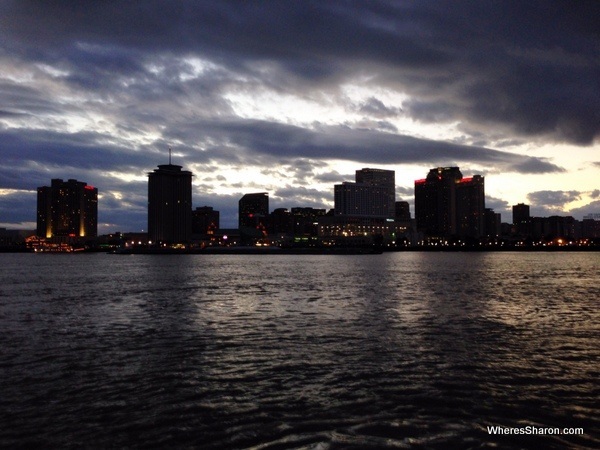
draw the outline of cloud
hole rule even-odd
[[[467,122],[475,129],[502,129],[522,135],[589,146],[600,133],[600,94],[596,81],[600,76],[597,57],[598,39],[596,18],[600,10],[597,2],[502,2],[498,3],[459,1],[448,4],[427,1],[401,3],[383,1],[364,3],[313,2],[266,4],[227,2],[148,1],[143,4],[102,2],[46,3],[24,1],[3,3],[1,36],[11,54],[62,69],[69,74],[65,82],[90,90],[114,89],[120,83],[122,92],[131,88],[134,96],[149,101],[164,92],[176,92],[182,74],[194,71],[180,65],[154,74],[147,69],[162,58],[195,56],[247,81],[261,79],[260,83],[276,90],[319,89],[362,77],[366,82],[407,93],[412,98],[401,106],[408,116],[421,121]],[[381,118],[398,112],[374,96],[361,105],[362,111]]]
[[[261,164],[267,158],[277,157],[281,161],[290,158],[331,159],[354,161],[360,164],[404,164],[417,163],[435,166],[447,161],[455,162],[466,161],[487,165],[492,169],[524,173],[553,173],[565,170],[543,158],[525,156],[482,147],[469,146],[370,130],[360,130],[338,126],[321,126],[315,129],[258,120],[222,120],[196,122],[192,130],[202,130],[204,138],[219,141],[226,141],[240,152],[257,164]]]
[[[544,190],[530,193],[527,196],[528,200],[536,204],[542,204],[552,206],[561,207],[566,204],[576,200],[580,200],[582,193],[578,191],[556,191]]]
[[[388,107],[380,100],[374,97],[370,97],[367,101],[363,102],[360,106],[359,111],[365,114],[379,118],[385,118],[397,116],[402,110],[401,108],[392,107]]]
[[[0,187],[28,191],[55,178],[77,178],[98,186],[104,196],[99,214],[120,227],[145,227],[145,173],[164,161],[167,147],[173,147],[177,161],[203,179],[194,189],[194,196],[204,196],[234,222],[238,193],[265,183],[279,199],[286,192],[292,201],[322,202],[334,183],[354,179],[331,166],[339,161],[365,166],[408,164],[422,166],[456,165],[479,167],[486,174],[520,173],[533,175],[566,173],[562,163],[530,149],[545,141],[589,145],[597,141],[600,131],[600,102],[597,22],[600,6],[594,2],[451,2],[289,2],[263,3],[219,1],[121,2],[40,2],[26,0],[0,2],[0,68],[0,140],[1,144]],[[410,124],[454,128],[460,136],[428,138],[426,132],[412,130]],[[250,170],[261,175],[247,182],[235,174]],[[554,197],[533,193],[535,200],[557,201]],[[111,193],[128,194],[122,200]],[[312,114],[300,111],[303,104]],[[24,210],[17,221],[26,220]]]
[[[124,200],[117,200],[108,195],[99,202],[100,223],[118,224],[122,228],[128,226],[146,227],[144,215],[147,194],[146,173],[165,160],[169,140],[190,143],[176,146],[177,162],[193,170],[197,176],[216,172],[217,168],[228,166],[240,171],[254,168],[265,177],[243,182],[221,176],[218,182],[207,180],[199,188],[200,192],[214,192],[216,186],[234,189],[238,192],[269,189],[278,197],[290,192],[289,203],[304,201],[310,204],[322,205],[331,200],[333,184],[353,179],[353,175],[341,175],[335,171],[324,171],[327,160],[346,160],[361,165],[390,165],[413,164],[436,166],[446,161],[451,165],[466,161],[497,171],[517,171],[523,173],[546,173],[561,172],[561,168],[541,158],[531,157],[480,147],[468,146],[370,130],[357,130],[344,127],[326,126],[311,129],[265,121],[236,119],[232,120],[199,120],[174,130],[166,129],[163,137],[152,144],[136,147],[115,137],[97,132],[62,133],[43,130],[30,130],[25,134],[10,129],[0,133],[5,157],[0,166],[0,187],[15,189],[31,189],[48,184],[51,178],[75,178],[97,186],[101,193],[124,193]],[[285,191],[270,183],[269,178],[294,182]],[[332,184],[325,188],[306,189],[314,182]],[[11,170],[15,166],[21,166],[18,171]],[[210,143],[227,142],[222,145]]]
[[[503,222],[512,222],[512,206],[505,200],[488,195],[485,195],[485,204],[486,208],[493,209],[495,213],[500,213]]]
[[[600,211],[600,200],[594,200],[580,207],[574,208],[569,212],[572,216],[578,219],[582,219],[586,216],[592,214],[598,214],[598,211]]]
[[[583,193],[575,190],[569,191],[564,191],[558,190],[554,191],[550,190],[545,190],[541,191],[538,191],[527,194],[527,198],[531,205],[531,216],[540,216],[563,215],[567,214],[569,210],[566,206],[571,202],[579,200],[582,198]]]

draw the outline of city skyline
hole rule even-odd
[[[310,3],[258,4],[183,2],[137,4],[85,2],[32,6],[27,2],[0,2],[0,36],[4,43],[0,58],[0,129],[3,160],[0,172],[0,227],[35,229],[36,188],[55,178],[80,178],[99,188],[98,232],[147,229],[147,171],[167,162],[167,148],[174,148],[173,161],[194,173],[192,206],[210,205],[221,213],[221,227],[236,226],[238,200],[248,192],[269,192],[270,209],[300,207],[333,208],[333,184],[351,181],[357,167],[376,167],[396,172],[396,200],[408,201],[414,216],[414,182],[432,167],[459,166],[466,173],[480,174],[486,178],[486,206],[502,214],[502,222],[511,222],[511,205],[531,204],[531,216],[572,215],[577,219],[600,210],[599,113],[600,41],[594,27],[600,6],[595,2],[455,3],[448,5],[430,2]]]
[[[371,168],[356,169],[355,174],[356,181],[333,185],[334,208],[330,210],[302,206],[269,208],[269,192],[246,193],[238,201],[238,230],[245,232],[258,230],[266,236],[269,232],[291,232],[284,223],[291,215],[305,217],[308,213],[314,226],[314,216],[330,217],[318,226],[327,228],[332,226],[338,231],[343,230],[345,225],[379,226],[384,222],[393,222],[403,228],[422,233],[424,237],[436,239],[442,237],[483,239],[495,236],[527,236],[535,232],[537,239],[557,234],[548,228],[551,221],[556,229],[561,224],[569,224],[568,237],[581,234],[574,227],[582,222],[570,216],[535,217],[530,214],[530,206],[522,203],[511,206],[511,220],[501,223],[500,214],[485,205],[484,177],[476,174],[464,178],[459,167],[437,167],[429,170],[428,177],[414,181],[414,219],[408,201],[395,199],[392,208],[388,208],[391,193],[389,188],[394,184],[395,175],[394,171]],[[220,227],[220,212],[209,205],[199,206],[192,204],[191,183],[194,174],[170,163],[162,165],[148,173],[147,230],[148,243],[173,244],[190,242],[193,234],[211,234],[226,227]],[[51,179],[51,186],[37,187],[37,236],[44,238],[67,237],[97,237],[98,188],[76,179]],[[597,214],[588,214],[582,218],[599,223]],[[597,225],[584,224],[584,226],[597,229]],[[596,235],[590,228],[585,234]],[[120,229],[106,234],[122,233]],[[511,231],[503,225],[513,225]],[[531,228],[535,220],[536,230]]]

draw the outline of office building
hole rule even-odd
[[[430,170],[426,178],[415,181],[415,218],[418,231],[422,231],[429,237],[444,237],[456,234],[456,183],[462,179],[462,174],[458,167],[439,167]]]
[[[173,165],[169,160],[169,164],[161,165],[152,172],[148,172],[148,239],[155,244],[176,244],[189,242],[191,238],[192,186],[192,172],[182,170],[182,166]]]
[[[192,234],[203,234],[201,235],[213,234],[220,227],[220,212],[213,209],[213,207],[204,206],[202,207],[197,207],[192,212]]]
[[[291,214],[293,218],[293,234],[297,236],[311,236],[313,237],[318,235],[318,223],[320,219],[326,216],[327,212],[325,209],[320,209],[309,207],[295,207],[291,209]]]
[[[488,237],[493,238],[501,235],[501,214],[496,212],[490,208],[485,208],[485,235]]]
[[[411,218],[409,203],[405,201],[396,201],[395,204],[395,220],[402,222],[410,222]]]
[[[581,224],[582,232],[582,238],[600,238],[600,215],[589,214],[583,217],[583,220]]]
[[[532,231],[532,222],[530,214],[530,206],[522,203],[512,206],[512,212],[514,231],[518,234],[522,236],[527,236],[531,235]]]
[[[37,235],[44,238],[67,237],[97,237],[97,212],[98,190],[94,187],[71,178],[66,182],[61,179],[52,179],[50,186],[37,187]]]
[[[251,194],[246,194],[239,200],[238,209],[239,228],[263,228],[267,226],[267,220],[269,213],[269,200],[268,193],[249,193]]]
[[[460,237],[464,237],[479,238],[485,236],[485,204],[484,177],[477,175],[460,179],[456,185],[456,201],[457,227],[456,234]]]
[[[365,168],[356,171],[355,178],[355,182],[345,182],[334,186],[334,210],[336,216],[362,217],[365,218],[394,218],[395,214],[395,171],[379,169]]]
[[[454,236],[478,238],[485,234],[485,202],[484,177],[477,175],[464,178],[458,167],[438,167],[430,170],[426,178],[415,181],[415,214],[417,229],[430,237],[445,237]]]

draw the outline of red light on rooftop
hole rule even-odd
[[[95,189],[94,187],[90,185],[86,185],[85,188],[85,189],[89,190],[93,190]]]
[[[459,181],[462,183],[464,183],[471,182],[473,179],[473,177],[465,177],[467,178],[463,178]]]
[[[424,184],[426,181],[426,179],[418,179],[420,180],[415,180],[415,184]]]

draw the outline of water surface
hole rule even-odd
[[[599,282],[600,254],[583,253],[410,253],[374,255],[62,255],[0,254],[0,375],[2,380],[0,446],[52,448],[254,448],[258,449],[493,448],[600,448],[598,407],[600,346]],[[489,436],[487,426],[583,427],[583,436]]]

